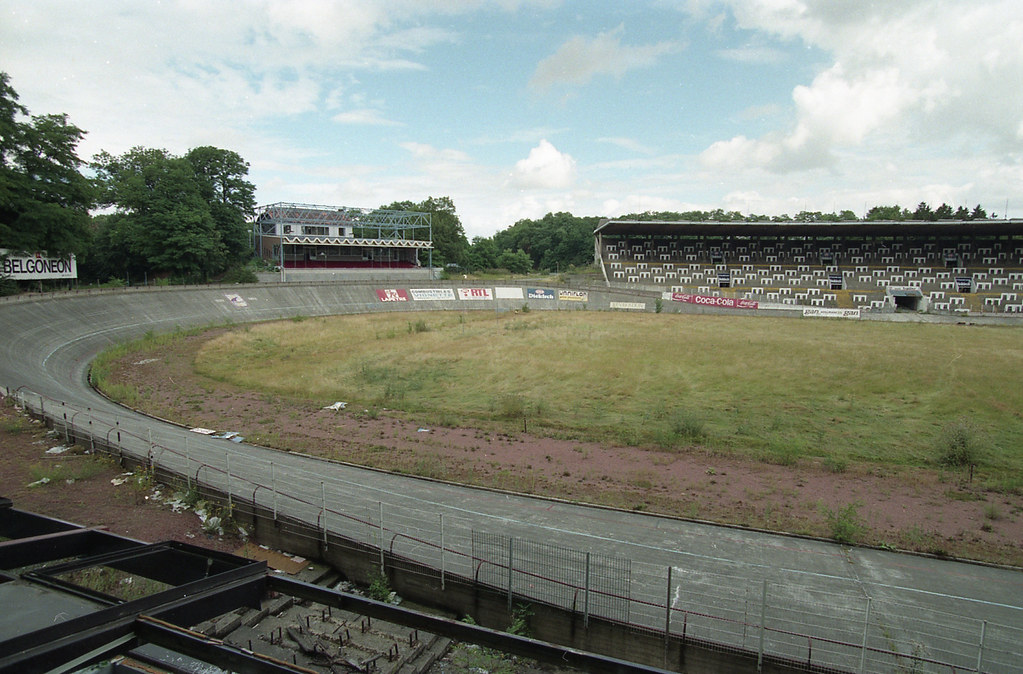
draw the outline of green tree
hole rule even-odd
[[[432,240],[434,246],[433,257],[433,264],[438,267],[450,262],[466,267],[466,256],[469,251],[469,244],[452,200],[448,197],[430,197],[422,202],[416,203],[409,201],[394,202],[389,205],[380,207],[384,210],[399,210],[431,213]]]
[[[912,215],[912,220],[932,221],[937,219],[935,213],[926,202],[920,202]]]
[[[508,251],[502,252],[497,261],[498,267],[505,269],[514,274],[525,274],[532,270],[532,264],[530,256],[524,250],[520,249],[514,252]]]
[[[141,258],[152,272],[192,280],[207,279],[210,275],[223,271],[228,261],[228,251],[215,222],[210,204],[204,197],[202,185],[191,162],[187,159],[173,156],[165,150],[137,147],[117,158],[104,152],[96,157],[93,166],[103,187],[103,202],[115,206],[124,219],[125,237],[133,254]]]
[[[21,251],[44,251],[58,255],[82,252],[88,241],[89,210],[94,202],[93,183],[80,173],[83,163],[77,155],[77,147],[86,133],[69,122],[66,114],[35,115],[28,121],[19,120],[28,111],[21,105],[6,73],[0,72],[0,247]]]
[[[474,271],[480,270],[497,268],[498,251],[492,238],[478,236],[473,238],[469,251],[466,256],[465,268]]]
[[[866,219],[872,221],[885,220],[900,221],[905,220],[910,218],[911,214],[907,209],[901,208],[898,204],[891,206],[874,206],[867,212]]]
[[[194,169],[202,196],[209,205],[216,229],[225,245],[228,262],[239,261],[251,253],[247,218],[253,214],[255,207],[255,186],[246,179],[250,165],[236,152],[209,146],[202,146],[189,151],[185,156]]]

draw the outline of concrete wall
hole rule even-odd
[[[593,617],[584,622],[583,614],[531,600],[512,599],[513,610],[509,611],[507,593],[475,583],[470,579],[446,574],[442,582],[440,571],[410,562],[385,550],[382,558],[388,585],[403,598],[459,616],[471,616],[477,624],[499,630],[506,630],[514,619],[515,607],[527,602],[532,614],[527,624],[531,638],[656,667],[696,674],[756,672],[758,659],[756,651],[727,648],[687,637],[676,628],[670,635]],[[322,531],[285,516],[274,517],[273,511],[234,495],[232,514],[233,520],[261,544],[328,564],[349,580],[367,586],[381,575],[381,556],[379,548],[329,533],[325,538]],[[764,656],[761,670],[770,674],[811,671],[829,671],[819,667]],[[184,490],[188,484],[186,478],[157,467],[154,477],[157,481]],[[75,440],[118,457],[117,447],[106,444],[104,438],[90,438],[82,432]],[[227,494],[204,487],[200,488],[203,498],[227,508]],[[144,463],[125,456],[120,461],[126,469],[148,468]]]

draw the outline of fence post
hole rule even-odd
[[[744,617],[743,622],[743,636],[742,645],[744,649],[746,645],[749,611],[749,586],[747,585],[745,589]]]
[[[271,483],[272,492],[273,500],[273,518],[276,523],[277,520],[277,496],[275,476],[275,470],[274,463],[270,461]]]
[[[672,585],[673,568],[670,564],[667,569],[667,584],[665,610],[664,642],[663,651],[663,668],[668,669],[670,630]]]
[[[88,414],[88,423],[90,442],[90,450],[95,453],[95,445],[93,427],[93,418],[91,408],[87,408]]]
[[[987,621],[985,619],[981,624],[981,629],[979,646],[976,670],[978,673],[983,671],[982,668],[985,637]]]
[[[44,399],[42,395],[40,393],[39,397],[40,401],[40,416],[43,417],[43,420],[45,424],[45,418]]]
[[[149,448],[148,455],[147,457],[150,469],[152,468],[153,448],[152,432],[151,427],[147,429]]]
[[[440,539],[440,581],[442,592],[445,588],[445,543],[444,528],[443,513],[439,513]]]
[[[589,611],[590,581],[590,567],[591,553],[586,551],[585,562],[585,578],[584,601],[584,627],[588,627]]]
[[[326,549],[327,541],[327,507],[325,493],[325,486],[323,481],[321,481],[321,491],[322,513],[322,525],[324,549]]]
[[[763,658],[766,627],[766,610],[767,588],[767,582],[764,578],[762,588],[762,599],[760,623],[760,629],[757,664],[757,671],[762,673]]]
[[[191,480],[190,465],[189,442],[187,435],[184,440],[185,468],[187,490],[191,491],[192,487]]]
[[[384,540],[384,513],[382,500],[378,502],[379,512],[379,525],[378,534],[379,540],[380,572],[384,576],[385,570],[384,548],[383,546]]]
[[[508,585],[507,596],[507,607],[509,614],[512,609],[512,583],[513,577],[512,573],[513,567],[513,546],[514,538],[509,535],[508,556],[508,562],[507,581]]]
[[[233,508],[231,476],[230,461],[230,453],[225,451],[226,463],[227,489],[227,494],[229,511]]]
[[[861,655],[859,669],[859,673],[862,674],[865,670],[865,661],[868,638],[869,624],[872,598],[867,597],[867,601],[865,614],[864,627],[861,650]]]

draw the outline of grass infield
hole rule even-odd
[[[937,465],[947,444],[966,441],[971,456],[986,469],[990,487],[1015,491],[1023,484],[1023,334],[1017,328],[690,315],[535,311],[497,315],[487,312],[374,314],[288,320],[236,328],[204,344],[195,361],[199,374],[255,390],[328,404],[334,401],[406,411],[427,424],[455,426],[515,422],[533,433],[679,451],[696,445],[711,453],[732,454],[783,465],[814,457],[840,469],[847,461],[916,466]]]

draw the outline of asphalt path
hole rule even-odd
[[[906,664],[884,651],[897,651],[971,671],[981,661],[983,671],[1023,671],[1023,575],[1020,571],[837,544],[622,511],[588,507],[365,470],[204,436],[125,410],[93,392],[87,380],[89,362],[103,348],[154,331],[230,322],[239,323],[287,317],[407,310],[409,305],[379,302],[374,290],[382,284],[292,284],[243,287],[163,288],[0,301],[0,386],[19,391],[30,404],[100,436],[121,433],[125,448],[143,457],[150,451],[160,466],[192,475],[287,514],[353,538],[386,547],[430,566],[472,577],[472,532],[483,532],[632,562],[626,586],[610,581],[610,594],[626,594],[628,621],[653,629],[665,629],[665,602],[671,601],[670,628],[724,643],[757,649],[761,616],[770,628],[765,639],[765,651],[805,660],[811,648],[814,661],[858,670],[865,625],[868,647],[863,662],[867,671],[887,671]],[[586,309],[607,309],[612,301],[651,301],[591,290]],[[415,309],[465,309],[467,302],[418,302]],[[557,589],[519,579],[516,591],[541,593]],[[620,618],[623,603],[610,596],[608,608],[595,601],[594,608]],[[580,308],[578,303],[533,301],[533,308]],[[472,302],[473,307],[492,311],[503,306],[494,302]],[[947,667],[920,661],[921,670],[947,671]],[[520,299],[503,308],[519,308]]]

